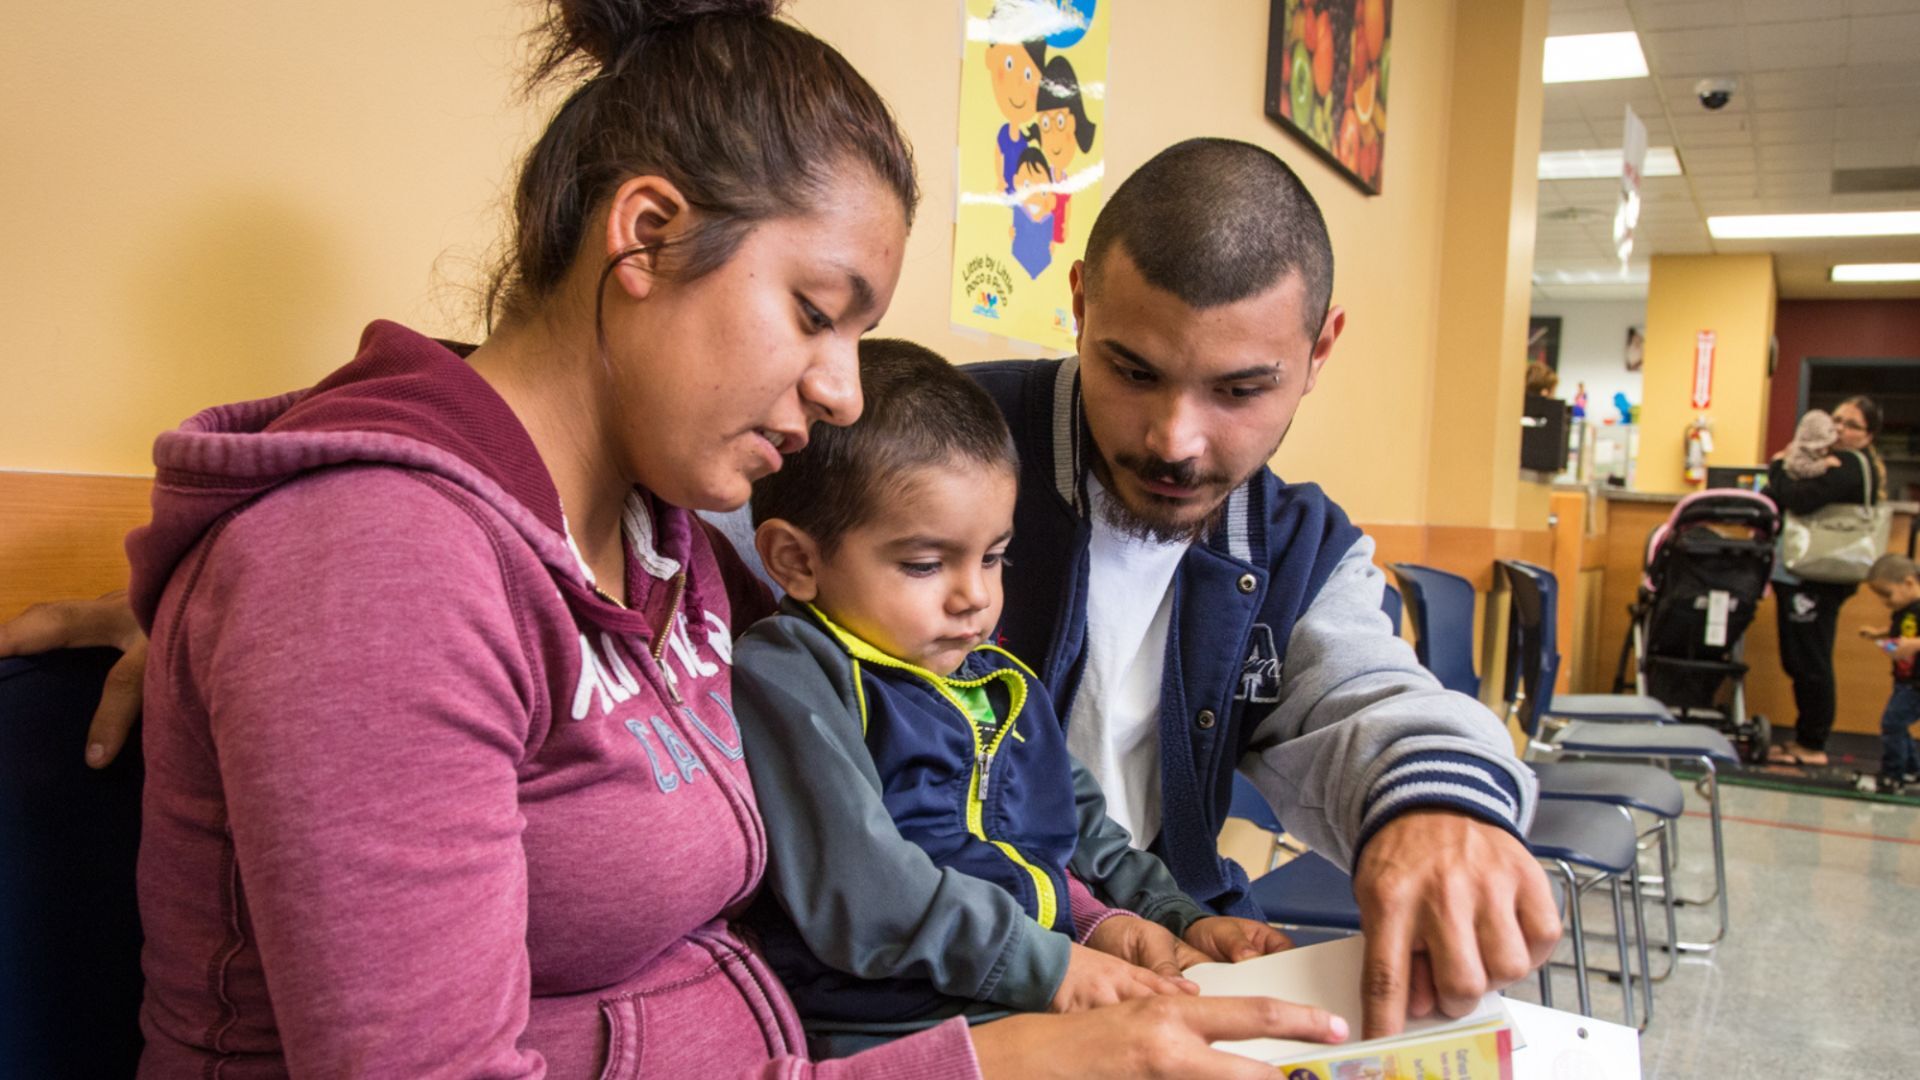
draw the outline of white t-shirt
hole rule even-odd
[[[1091,475],[1087,479],[1092,521],[1087,611],[1086,661],[1068,719],[1068,747],[1103,787],[1109,816],[1129,831],[1135,845],[1144,849],[1157,836],[1161,821],[1161,773],[1159,740],[1161,688],[1172,603],[1172,578],[1190,543],[1169,543],[1126,536],[1108,524],[1102,511],[1110,496]]]

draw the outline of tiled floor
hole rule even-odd
[[[1684,959],[1672,978],[1656,986],[1655,1019],[1643,1039],[1644,1074],[1649,1080],[1909,1076],[1920,1072],[1920,808],[1730,787],[1725,797],[1732,930],[1712,955]],[[1691,797],[1682,832],[1686,863],[1679,877],[1681,894],[1703,894],[1711,884],[1705,801]],[[1620,1019],[1620,990],[1601,976],[1592,977],[1592,997],[1600,1018]],[[1711,932],[1712,908],[1692,908],[1680,911],[1681,938],[1695,940]],[[1582,908],[1589,928],[1612,926],[1603,892]],[[1558,1007],[1573,1006],[1573,976],[1567,971],[1554,983]],[[1611,943],[1594,943],[1589,956],[1611,962]],[[1537,1001],[1537,985],[1515,987],[1512,995]],[[1657,911],[1649,909],[1650,931],[1659,940]]]

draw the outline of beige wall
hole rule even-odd
[[[1694,489],[1684,478],[1684,435],[1695,417],[1703,413],[1711,419],[1713,447],[1708,464],[1747,465],[1762,461],[1770,382],[1768,362],[1776,303],[1773,256],[1772,255],[1654,256],[1650,269],[1640,437],[1635,486],[1650,492],[1682,492]],[[1703,329],[1715,332],[1716,340],[1710,407],[1702,411],[1691,407],[1696,337]]]
[[[532,9],[510,0],[342,0],[309,6],[196,0],[146,6],[73,0],[17,9],[0,41],[0,132],[13,164],[0,175],[8,242],[0,263],[0,322],[9,328],[0,411],[0,468],[145,473],[151,436],[203,405],[302,386],[345,360],[368,318],[394,317],[438,334],[473,335],[473,299],[515,158],[544,113],[511,99],[517,33]],[[1112,175],[1122,176],[1167,142],[1199,133],[1235,136],[1270,146],[1301,171],[1328,215],[1337,257],[1336,299],[1349,309],[1348,332],[1277,461],[1284,476],[1317,479],[1362,522],[1428,521],[1427,469],[1442,256],[1475,241],[1444,235],[1456,2],[1397,4],[1386,194],[1366,198],[1262,115],[1267,0],[1212,0],[1199,6],[1121,5],[1115,10],[1107,116]],[[797,0],[791,14],[845,51],[890,99],[915,141],[927,195],[886,332],[922,339],[961,361],[1022,354],[1024,347],[952,331],[946,318],[961,24],[959,3],[941,0],[886,5],[854,0]]]

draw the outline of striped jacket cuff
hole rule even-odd
[[[1359,840],[1354,849],[1356,865],[1359,853],[1380,827],[1408,810],[1439,808],[1462,812],[1502,828],[1525,843],[1519,828],[1522,794],[1509,772],[1472,754],[1429,750],[1406,755],[1374,781],[1363,809]]]

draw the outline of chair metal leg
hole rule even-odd
[[[1665,971],[1650,981],[1662,981],[1671,976],[1677,968],[1677,961],[1680,950],[1677,929],[1676,906],[1672,890],[1669,884],[1673,863],[1668,843],[1670,835],[1677,832],[1677,820],[1668,820],[1661,830],[1659,849],[1659,864],[1662,881],[1661,897],[1665,914],[1666,930],[1665,946],[1667,954],[1667,962]]]
[[[1588,982],[1588,972],[1580,904],[1581,888],[1577,875],[1569,864],[1560,860],[1554,860],[1567,885],[1568,908],[1580,1009],[1581,1014],[1589,1017],[1593,1015]]]
[[[1630,894],[1632,898],[1643,1000],[1643,1007],[1640,1028],[1643,1032],[1650,1025],[1653,1017],[1653,983],[1646,929],[1646,922],[1637,861],[1629,872]]]
[[[1637,1028],[1630,954],[1627,938],[1623,904],[1621,879],[1618,875],[1607,878],[1611,899],[1623,1000],[1624,1022],[1626,1026]]]

